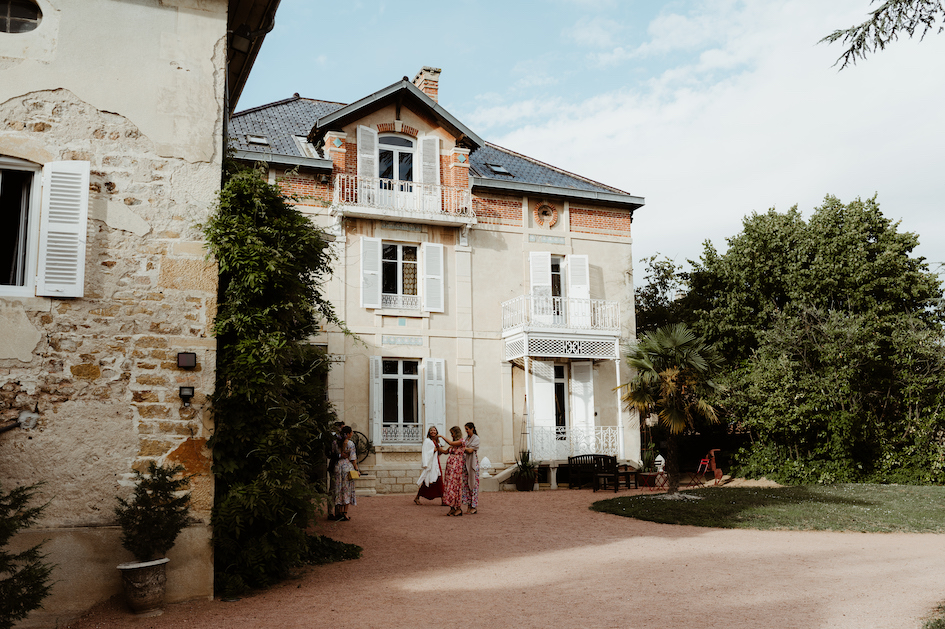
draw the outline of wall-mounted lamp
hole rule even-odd
[[[196,367],[196,353],[192,352],[179,352],[177,355],[177,366],[182,369],[192,369]]]
[[[193,386],[181,386],[179,389],[179,396],[183,401],[185,407],[190,407],[190,401],[194,396],[195,390]]]

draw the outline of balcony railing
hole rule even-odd
[[[333,202],[335,206],[354,206],[417,216],[449,216],[457,218],[474,219],[475,215],[472,209],[471,193],[468,188],[367,177],[339,173],[335,178]]]
[[[619,450],[619,429],[614,427],[571,428],[557,427],[536,427],[532,428],[531,451],[532,458],[544,461],[558,460],[563,461],[572,456],[587,454],[604,454],[621,457]]]
[[[382,423],[382,443],[386,444],[411,443],[421,443],[423,436],[422,426],[420,424],[408,423]]]
[[[555,328],[612,333],[620,333],[620,310],[618,302],[612,301],[585,299],[575,299],[547,296],[523,295],[502,303],[502,320],[503,332],[520,328]]]

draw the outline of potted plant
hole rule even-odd
[[[538,464],[530,458],[530,450],[522,450],[516,464],[516,468],[513,474],[513,480],[518,491],[529,491],[533,490],[537,476],[538,468]]]
[[[642,472],[655,472],[656,470],[655,462],[657,454],[654,442],[649,442],[641,454]]]
[[[189,485],[190,476],[182,477],[183,467],[178,465],[170,467],[157,466],[152,460],[145,475],[135,470],[137,485],[129,501],[119,499],[115,512],[122,530],[121,541],[123,546],[133,554],[137,561],[120,564],[118,568],[121,572],[126,597],[131,608],[136,614],[157,615],[162,612],[165,596],[167,553],[174,544],[179,534],[189,522],[190,500],[189,494],[181,494]]]

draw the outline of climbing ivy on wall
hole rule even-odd
[[[310,543],[305,531],[311,525],[320,496],[315,471],[323,459],[322,439],[329,434],[335,415],[323,391],[329,362],[323,352],[306,342],[320,323],[333,323],[345,329],[321,290],[331,273],[332,256],[324,233],[294,207],[277,186],[266,182],[264,172],[250,169],[228,173],[220,194],[217,211],[203,228],[209,249],[219,265],[219,305],[214,330],[218,340],[216,392],[213,397],[215,429],[211,442],[216,487],[213,523],[217,591],[225,595],[270,584],[286,576],[289,569],[307,559]]]

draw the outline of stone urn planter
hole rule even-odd
[[[151,462],[146,474],[136,471],[137,484],[130,500],[119,499],[115,512],[122,531],[121,541],[123,546],[132,553],[137,561],[118,564],[128,605],[135,614],[155,616],[162,613],[165,597],[167,553],[189,521],[189,494],[183,491],[188,487],[190,476],[180,476],[184,470],[182,466],[164,467]]]
[[[166,565],[170,559],[163,558],[144,562],[131,562],[120,564],[117,567],[121,574],[124,593],[128,605],[135,614],[145,616],[154,616],[162,614],[165,599],[166,581]]]

